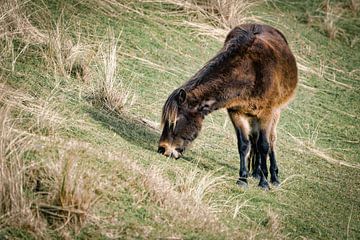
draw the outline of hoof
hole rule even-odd
[[[236,183],[239,187],[243,189],[247,189],[248,188],[248,184],[246,179],[238,179]]]
[[[271,184],[276,187],[279,187],[280,185],[280,181],[277,179],[273,180],[271,180]]]
[[[271,190],[270,189],[269,185],[267,181],[262,181],[264,182],[260,182],[258,186],[265,191]]]
[[[260,180],[260,175],[257,173],[252,173],[252,177],[255,179]]]

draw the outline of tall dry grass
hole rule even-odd
[[[331,5],[329,0],[325,0],[322,4],[323,12],[324,14],[322,27],[327,34],[328,36],[331,40],[335,39],[338,35],[344,35],[344,30],[340,28],[337,24],[342,14],[342,8],[340,7],[335,6]]]
[[[223,176],[215,176],[213,172],[204,175],[195,170],[189,171],[179,169],[176,173],[174,183],[166,176],[164,168],[154,166],[146,170],[137,164],[132,163],[127,166],[132,173],[136,173],[136,181],[140,181],[140,188],[145,190],[137,197],[143,200],[150,200],[162,208],[166,213],[170,215],[172,224],[191,224],[197,229],[210,232],[223,232],[227,230],[226,226],[220,222],[217,212],[221,211],[219,204],[211,197],[213,193],[217,192],[224,186],[225,181]]]
[[[30,45],[40,45],[46,42],[48,36],[32,24],[28,17],[29,13],[26,12],[26,2],[17,0],[3,0],[0,5],[0,46],[1,50],[0,61],[0,67],[4,70],[10,71],[14,72],[16,63],[19,57],[28,49]],[[14,43],[15,40],[21,40],[19,45]]]
[[[70,229],[78,233],[84,225],[90,213],[91,209],[99,197],[95,194],[96,182],[95,174],[90,172],[81,162],[81,160],[77,153],[78,149],[60,149],[58,158],[56,158],[50,163],[43,163],[41,168],[38,168],[32,177],[35,178],[37,188],[39,192],[45,194],[37,199],[36,208],[46,219],[50,226],[59,232]]]
[[[25,42],[33,44],[38,44],[45,43],[48,37],[48,36],[32,24],[28,16],[29,13],[26,13],[26,1],[12,0],[2,0],[0,7],[0,39],[4,39],[18,37],[24,40]]]
[[[173,4],[183,9],[187,14],[196,16],[201,21],[185,21],[185,25],[195,29],[202,35],[209,36],[222,41],[230,29],[240,24],[251,22],[259,21],[258,17],[251,12],[251,7],[256,4],[256,1],[246,0],[154,0],[151,2],[163,2]]]
[[[23,159],[24,152],[31,149],[31,140],[26,136],[22,134],[17,134],[13,132],[13,124],[8,116],[10,111],[8,106],[5,106],[0,109],[0,228],[11,227],[26,229],[31,232],[38,233],[41,226],[40,222],[31,209],[32,201],[27,195],[24,188],[26,181],[26,172],[30,166],[25,163]]]
[[[49,35],[46,47],[43,53],[43,57],[51,68],[55,74],[69,78],[73,77],[81,80],[85,82],[89,82],[90,74],[90,66],[94,58],[96,53],[94,49],[94,44],[85,43],[80,34],[78,34],[76,40],[73,39],[67,31],[67,27],[65,26],[63,16],[61,15],[52,28],[48,30],[48,35]]]
[[[14,90],[2,84],[1,86],[0,105],[5,106],[0,109],[0,220],[0,228],[17,228],[28,231],[38,238],[47,236],[47,229],[52,229],[61,234],[77,233],[86,222],[89,214],[98,197],[95,193],[96,174],[92,172],[80,161],[79,154],[81,153],[79,144],[69,145],[64,141],[57,141],[58,129],[54,128],[55,133],[49,132],[44,137],[43,132],[34,131],[35,128],[56,124],[53,120],[53,113],[46,113],[41,105],[41,101]],[[48,101],[46,108],[53,109]],[[29,126],[24,123],[29,121],[33,123]],[[15,121],[10,115],[16,115]]]
[[[110,30],[108,32],[107,39],[100,45],[98,53],[98,61],[96,67],[96,78],[93,83],[93,90],[94,96],[96,101],[100,103],[107,109],[113,112],[121,113],[123,111],[128,107],[130,107],[134,104],[135,100],[135,95],[132,91],[130,85],[126,85],[124,80],[120,75],[118,71],[118,54],[119,36],[115,37],[114,33]]]

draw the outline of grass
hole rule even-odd
[[[359,45],[355,38],[359,29],[358,12],[353,2],[328,3],[343,10],[335,25],[344,32],[330,41],[323,25],[322,1],[269,1],[249,6],[251,13],[245,21],[257,20],[276,26],[284,32],[298,60],[300,72],[300,82],[295,100],[283,114],[280,120],[277,149],[280,169],[281,187],[265,193],[257,188],[257,181],[250,179],[249,190],[243,191],[235,186],[239,164],[235,135],[225,111],[220,110],[207,117],[202,133],[182,159],[177,160],[167,159],[156,154],[161,108],[168,94],[193,74],[219,50],[224,34],[234,23],[223,21],[219,16],[234,15],[222,14],[217,5],[179,5],[177,1],[73,1],[8,1],[1,7],[1,46],[4,50],[0,60],[1,140],[1,189],[14,189],[10,191],[1,191],[0,238],[48,238],[195,239],[330,239],[356,239],[360,237],[359,194],[359,114]],[[94,96],[100,93],[102,100],[94,101]],[[309,16],[316,22],[309,25]]]

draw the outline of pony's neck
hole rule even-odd
[[[226,96],[226,91],[223,87],[225,86],[219,87],[215,87],[215,85],[210,84],[207,86],[199,86],[196,88],[187,91],[188,97],[188,102],[191,108],[196,108],[200,111],[204,113],[204,115],[206,115],[212,112],[221,108],[224,108],[226,104],[229,99]]]

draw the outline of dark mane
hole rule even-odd
[[[191,79],[182,86],[182,88],[187,89],[193,89],[202,84],[215,77],[214,75],[218,73],[220,68],[227,65],[233,58],[235,56],[240,56],[246,54],[247,50],[252,44],[255,39],[255,35],[261,32],[260,26],[255,25],[251,27],[251,29],[247,30],[241,27],[236,27],[227,35],[224,46],[216,56],[206,63],[204,67],[197,72]]]

